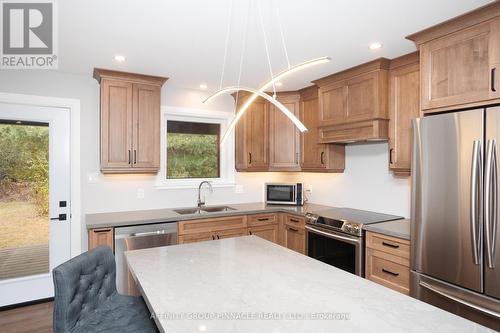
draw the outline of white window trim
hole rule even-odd
[[[235,114],[228,112],[189,108],[166,106],[161,106],[161,114],[160,169],[156,179],[155,188],[160,189],[189,189],[198,188],[199,183],[204,180],[209,180],[213,187],[231,187],[235,186],[234,143],[234,132],[230,135],[223,146],[220,147],[220,178],[205,178],[179,179],[166,179],[166,162],[167,158],[166,150],[167,120],[210,123],[220,124],[221,133],[221,137],[225,132]]]

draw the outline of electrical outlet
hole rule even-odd
[[[311,184],[310,183],[307,187],[306,192],[310,193],[311,195],[313,191],[313,188]]]
[[[145,197],[145,193],[144,189],[140,188],[137,191],[137,198],[140,199],[144,199]]]
[[[243,185],[235,185],[235,193],[243,193],[244,189]]]

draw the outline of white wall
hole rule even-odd
[[[192,206],[196,201],[196,190],[190,189],[161,190],[154,187],[155,176],[133,175],[98,176],[96,182],[88,182],[88,175],[99,175],[99,84],[91,77],[48,71],[27,71],[13,70],[0,72],[0,92],[6,92],[79,99],[81,103],[81,144],[82,210],[86,213]],[[207,195],[207,204],[237,203],[261,201],[263,197],[263,183],[267,181],[299,181],[312,185],[313,191],[309,196],[310,202],[338,206],[346,206],[409,216],[409,178],[398,179],[389,173],[387,165],[387,143],[372,143],[363,145],[348,145],[346,151],[346,172],[341,174],[285,173],[238,173],[235,181],[243,186],[243,193],[235,193],[234,188],[215,188],[213,195]],[[168,81],[162,92],[162,105],[177,106],[202,109],[208,107],[201,103],[206,94],[198,91],[169,88]],[[232,98],[228,96],[209,106],[217,110],[232,112]],[[137,199],[137,189],[144,189],[145,199]]]

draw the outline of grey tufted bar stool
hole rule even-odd
[[[116,265],[111,249],[106,246],[101,246],[95,249],[82,254],[64,263],[53,269],[53,279],[55,288],[53,326],[55,333],[80,333],[105,332],[109,333],[144,332],[158,332],[147,307],[141,297],[127,296],[118,294],[116,290]]]

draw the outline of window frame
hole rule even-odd
[[[220,139],[225,132],[234,116],[231,112],[209,110],[178,107],[161,106],[160,151],[160,169],[156,179],[155,187],[158,189],[193,189],[198,188],[199,183],[204,180],[210,181],[214,187],[230,187],[235,186],[234,139],[234,132],[230,134],[224,145],[219,148],[219,178],[195,178],[173,179],[167,179],[166,175],[167,153],[167,120],[191,122],[212,123],[220,125]]]

